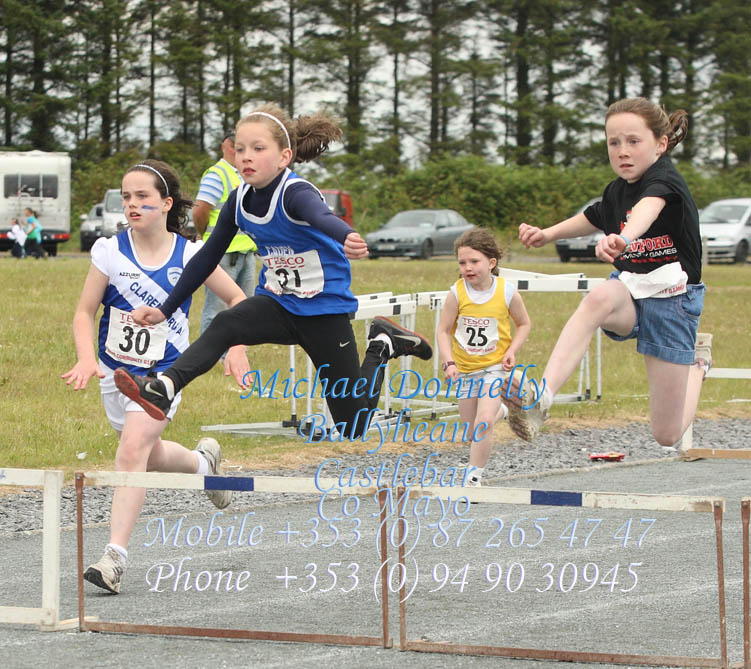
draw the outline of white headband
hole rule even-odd
[[[136,164],[133,168],[144,168],[150,170],[159,176],[165,187],[167,197],[170,195],[169,188],[165,179],[163,175],[159,171],[152,167],[148,165],[144,164]]]
[[[252,116],[259,115],[270,119],[276,123],[283,131],[286,138],[288,144],[288,148],[292,149],[291,148],[291,144],[290,137],[286,128],[284,124],[275,116],[271,114],[261,111],[254,111],[249,114]]]

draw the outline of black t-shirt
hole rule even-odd
[[[647,273],[660,267],[665,263],[678,261],[688,276],[688,283],[695,284],[701,282],[701,243],[698,210],[685,182],[667,155],[663,154],[636,183],[629,183],[621,178],[616,179],[605,188],[601,202],[587,208],[584,213],[589,222],[608,234],[620,234],[627,222],[632,209],[643,197],[660,197],[667,203],[649,229],[615,260],[614,264],[617,269],[637,273]]]

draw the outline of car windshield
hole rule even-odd
[[[422,211],[421,210],[401,212],[392,217],[383,227],[389,229],[406,227],[407,228],[429,228],[435,226],[436,212]]]
[[[104,203],[104,207],[105,211],[110,212],[123,212],[123,205],[122,196],[120,192],[116,191],[112,191],[107,193],[106,198]]]
[[[740,204],[718,203],[712,203],[700,212],[700,223],[721,223],[736,224],[741,220],[748,208],[747,205]]]

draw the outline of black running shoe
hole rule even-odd
[[[380,334],[385,334],[390,338],[393,348],[393,353],[391,357],[394,358],[404,355],[413,355],[425,360],[429,360],[432,356],[432,348],[427,339],[418,333],[411,331],[392,321],[384,317],[377,316],[373,319],[369,333],[369,339],[373,339]]]
[[[142,407],[148,415],[157,420],[166,420],[172,402],[168,398],[164,383],[152,374],[145,376],[132,375],[126,368],[117,368],[114,374],[115,383],[119,391]]]

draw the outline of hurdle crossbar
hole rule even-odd
[[[464,644],[447,641],[431,642],[407,639],[406,620],[406,579],[402,580],[400,591],[400,650],[463,655],[474,655],[575,662],[594,662],[620,664],[644,664],[656,666],[687,666],[728,667],[726,623],[724,562],[722,540],[722,517],[725,506],[725,499],[674,495],[652,495],[625,493],[561,491],[483,487],[484,488],[462,488],[462,494],[472,501],[488,503],[627,509],[713,513],[715,524],[719,613],[720,658],[615,653],[611,652],[587,652],[557,649],[543,649]],[[445,488],[431,486],[408,491],[402,487],[397,489],[399,529],[398,557],[401,573],[406,574],[404,533],[406,524],[404,517],[405,497],[436,493],[442,497],[449,494]]]
[[[695,448],[693,444],[693,423],[688,426],[681,439],[680,446],[680,456],[683,461],[693,461],[701,459],[739,459],[746,460],[751,459],[751,449],[729,449]],[[737,368],[713,368],[707,372],[705,379],[736,379],[751,380],[751,369]]]
[[[43,522],[42,541],[43,545],[42,590],[41,607],[0,606],[0,623],[8,623],[38,625],[41,631],[58,631],[73,628],[79,623],[77,618],[63,620],[59,619],[60,593],[60,519],[61,493],[63,482],[63,472],[57,470],[7,469],[0,469],[0,485],[43,487]]]
[[[75,477],[77,512],[77,535],[79,630],[83,631],[242,639],[343,645],[392,647],[392,641],[389,635],[388,598],[388,585],[383,578],[381,602],[381,636],[336,634],[279,632],[275,631],[159,625],[93,620],[85,616],[85,607],[83,553],[83,489],[85,485],[96,486],[218,490],[236,490],[260,492],[304,492],[321,493],[311,479],[276,477],[224,477],[187,474],[117,472],[76,472]],[[386,510],[386,491],[373,488],[352,490],[352,494],[378,494],[380,509],[379,555],[384,563],[387,559]],[[335,479],[326,482],[335,484]]]

